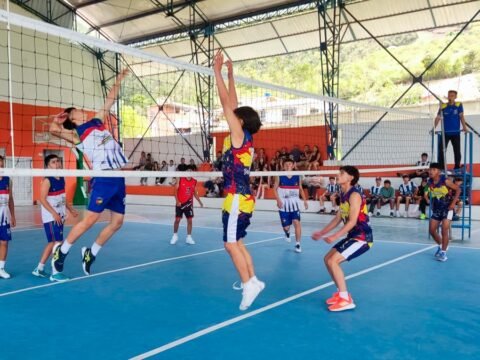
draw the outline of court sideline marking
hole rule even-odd
[[[64,282],[53,282],[36,286],[15,290],[3,293],[0,293],[0,298],[20,293],[31,291],[38,289],[65,284],[73,282],[102,276],[114,273],[126,271],[166,262],[169,262],[182,259],[195,257],[216,252],[225,251],[224,247],[197,253],[179,256],[170,258],[162,259],[157,260],[149,262],[111,270],[93,274],[89,276],[82,276],[74,278]],[[282,235],[277,237],[256,241],[244,245],[248,246],[273,241],[284,238]]]
[[[201,330],[179,339],[131,358],[129,360],[142,360],[154,356],[171,349],[221,329],[229,326],[262,313],[311,294],[335,284],[331,281],[289,297],[258,309],[214,325]],[[403,260],[418,254],[435,248],[438,245],[432,245],[379,264],[368,268],[347,276],[346,279],[352,279]]]

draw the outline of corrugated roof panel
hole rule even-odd
[[[404,31],[407,28],[415,31],[416,30],[433,27],[434,25],[430,10],[421,11],[397,16],[393,18],[385,18],[361,22],[374,36],[382,36],[400,33]]]
[[[230,48],[227,51],[234,61],[238,61],[260,57],[274,56],[276,55],[285,54],[286,52],[280,40],[271,40],[258,43],[239,46],[238,47]]]
[[[286,3],[294,3],[294,1],[276,0],[244,0],[236,1],[214,0],[209,0],[198,3],[199,8],[205,13],[210,20],[213,20],[231,15],[251,12],[260,9]]]
[[[288,18],[276,20],[273,22],[278,32],[281,36],[285,36],[304,32],[318,29],[318,16],[317,12],[313,12],[295,16],[293,16]]]
[[[438,8],[433,10],[434,15],[438,26],[446,26],[453,23],[453,24],[464,23],[470,19],[480,8],[480,1],[477,1],[466,4],[460,4],[448,7],[449,8]],[[475,21],[480,21],[480,15],[478,15]]]
[[[190,40],[181,40],[183,41],[174,42],[166,44],[162,44],[162,49],[167,53],[169,57],[176,57],[190,54],[191,52],[191,47]]]
[[[395,0],[370,0],[351,4],[347,4],[346,8],[359,20],[377,18],[408,12],[424,9],[428,7],[428,0],[405,0],[401,1]]]
[[[222,45],[226,47],[230,46],[248,44],[248,43],[260,41],[277,37],[277,35],[275,31],[272,27],[270,23],[264,23],[256,26],[251,26],[243,28],[225,32],[219,33],[215,36]]]
[[[305,34],[289,36],[282,39],[287,48],[289,52],[295,52],[312,49],[313,48],[319,48],[320,44],[319,35],[319,31],[313,31]]]

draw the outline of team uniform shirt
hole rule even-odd
[[[444,130],[446,134],[455,135],[460,134],[460,115],[464,112],[463,108],[463,104],[460,102],[456,102],[452,105],[448,104],[442,104],[438,114],[442,113],[444,122]]]
[[[334,247],[347,261],[349,261],[369,250],[373,243],[373,238],[372,231],[368,223],[369,222],[368,211],[365,198],[362,193],[358,188],[354,186],[348,192],[340,194],[340,216],[345,225],[349,219],[350,213],[350,205],[349,201],[350,197],[353,193],[358,193],[361,197],[361,204],[356,223],[354,227],[349,232],[346,238],[338,242]]]
[[[2,177],[0,180],[0,240],[7,241],[11,241],[11,229],[10,231],[11,216],[9,207],[10,181],[9,177]]]
[[[416,166],[421,167],[429,167],[430,165],[430,161],[428,161],[428,160],[424,162],[420,160],[418,162],[417,160]]]
[[[255,204],[255,199],[251,192],[249,179],[250,169],[252,165],[254,152],[252,135],[246,130],[244,130],[244,138],[241,146],[237,148],[233,147],[230,136],[226,137],[224,141],[222,161],[223,165],[222,169],[224,181],[224,190],[227,194],[222,208],[223,212],[222,219],[224,227],[224,241],[229,242],[236,242],[246,236],[246,229],[249,225]]]
[[[281,222],[284,227],[292,225],[293,220],[297,220],[300,221],[300,214],[299,199],[300,189],[299,189],[301,182],[300,176],[294,176],[290,177],[284,176],[279,176],[279,185],[277,191],[279,197],[283,205],[279,211]]]
[[[80,139],[80,143],[75,146],[84,153],[94,170],[112,170],[119,169],[126,165],[128,161],[125,157],[122,148],[106,128],[101,120],[97,118],[94,118],[89,121],[77,127],[76,131]],[[125,197],[126,195],[124,178],[108,178],[98,177],[91,180],[91,191],[88,210],[99,213],[106,209],[122,214],[125,214]]]
[[[371,196],[374,197],[378,197],[380,196],[380,192],[382,187],[380,186],[372,186],[370,189]]]
[[[48,242],[57,241],[63,241],[63,225],[66,213],[66,205],[65,182],[64,178],[46,177],[49,181],[50,185],[46,200],[50,204],[57,214],[61,217],[62,221],[60,225],[55,222],[53,216],[48,210],[41,206],[41,216]]]
[[[446,184],[447,177],[445,175],[441,175],[439,181],[436,183],[433,182],[433,178],[428,180],[428,191],[430,195],[431,199],[431,204],[432,214],[431,218],[438,221],[441,221],[447,218],[449,210],[448,208],[452,200],[452,198],[449,189]]]
[[[399,186],[399,189],[400,195],[404,197],[409,196],[413,196],[415,189],[416,188],[413,182],[410,181],[408,184],[404,184],[404,183]]]
[[[197,182],[198,181],[192,178],[189,180],[186,178],[180,178],[178,190],[177,194],[177,198],[180,203],[180,206],[176,206],[176,217],[181,218],[185,213],[186,218],[193,218],[193,199],[195,192]]]

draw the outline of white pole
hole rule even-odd
[[[8,16],[7,27],[7,43],[8,65],[8,80],[9,102],[10,124],[11,151],[12,168],[15,169],[14,130],[13,105],[13,101],[12,78],[12,72],[11,49],[11,31],[9,18]],[[10,14],[10,2],[11,1],[7,0],[7,13]]]

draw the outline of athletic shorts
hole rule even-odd
[[[440,222],[446,219],[447,220],[452,220],[453,216],[453,210],[448,209],[449,204],[447,204],[442,206],[434,205],[432,207],[432,213],[430,218],[432,219]],[[449,215],[450,210],[451,212]]]
[[[223,228],[224,230],[223,241],[226,242],[234,243],[246,237],[247,233],[246,230],[250,224],[250,220],[254,211],[255,200],[252,195],[234,194],[228,193],[224,202],[222,216]]]
[[[91,181],[91,192],[88,206],[88,210],[96,213],[100,213],[107,209],[120,214],[125,214],[125,199],[126,195],[125,182],[125,178],[93,178]]]
[[[184,214],[187,219],[192,218],[194,217],[193,208],[193,201],[188,201],[178,206],[175,207],[176,218],[182,218]]]
[[[287,212],[283,211],[279,211],[279,213],[281,221],[283,227],[286,227],[292,225],[294,219],[300,221],[300,211]]]
[[[361,255],[370,249],[373,245],[373,241],[363,241],[357,240],[350,238],[345,238],[333,246],[334,250],[335,248],[348,262],[355,258]]]
[[[412,199],[412,195],[399,195],[400,199],[400,203],[405,203],[406,201],[407,196],[408,198]]]
[[[49,242],[59,242],[63,241],[63,229],[64,227],[63,222],[61,225],[57,225],[56,221],[51,221],[53,222],[44,223],[44,227],[48,243]]]
[[[1,225],[0,228],[0,241],[11,241],[11,233],[10,224],[6,224],[8,225]]]

